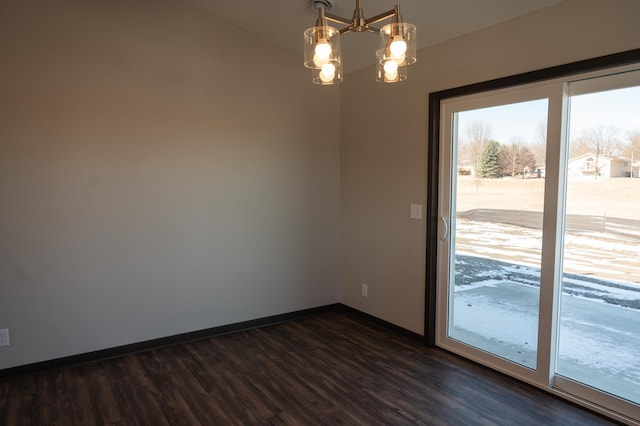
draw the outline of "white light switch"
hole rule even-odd
[[[422,205],[420,204],[411,204],[410,207],[410,218],[413,219],[418,219],[418,220],[422,219]]]
[[[9,330],[7,329],[1,329],[0,332],[0,346],[8,346],[10,345],[9,336]]]

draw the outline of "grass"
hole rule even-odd
[[[572,214],[613,217],[640,220],[640,179],[620,178],[599,179],[585,178],[576,178],[568,180],[567,197],[567,214]],[[464,211],[474,209],[502,209],[532,211],[543,211],[545,179],[484,179],[462,176],[458,176],[457,183],[457,211]]]

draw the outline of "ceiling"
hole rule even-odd
[[[400,9],[404,20],[417,26],[418,34],[418,49],[430,45],[487,27],[518,16],[559,3],[564,0],[361,0],[361,5],[366,19],[393,8],[396,1],[400,3]],[[295,54],[302,56],[303,38],[303,30],[314,25],[317,14],[311,7],[308,0],[183,0],[221,19],[269,41]],[[342,36],[343,62],[345,73],[373,64],[379,37],[371,33],[349,33]],[[329,13],[351,19],[355,5],[355,0],[334,0],[334,5]]]

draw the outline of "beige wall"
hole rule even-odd
[[[635,0],[569,0],[551,8],[421,50],[405,84],[388,86],[375,84],[371,68],[349,74],[340,88],[313,87],[296,57],[175,0],[118,0],[97,2],[28,0],[0,4],[0,314],[0,328],[11,329],[11,347],[0,348],[1,369],[340,301],[420,334],[424,328],[425,222],[408,219],[410,203],[425,204],[426,182],[427,97],[430,92],[640,47],[640,3]],[[361,283],[369,284],[369,298],[360,297]]]
[[[0,17],[0,328],[10,328],[12,346],[0,348],[0,369],[221,325],[339,302],[339,90],[315,87],[296,57],[175,0],[26,0],[1,2]]]
[[[432,92],[632,49],[640,48],[640,26],[637,21],[640,11],[640,2],[636,0],[568,0],[560,4],[471,34],[420,50],[417,64],[409,68],[409,79],[400,85],[383,86],[375,83],[372,68],[346,75],[341,92],[341,261],[341,302],[418,333],[423,333],[425,280],[425,221],[409,220],[409,204],[414,203],[424,204],[426,197],[426,161],[428,94]],[[368,283],[368,299],[361,296],[361,283]]]

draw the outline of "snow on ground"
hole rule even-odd
[[[612,234],[591,232],[587,233],[567,232],[565,236],[564,259],[564,272],[590,276],[640,285],[640,240],[616,236]],[[498,223],[478,222],[457,218],[455,225],[455,243],[456,253],[467,253],[529,266],[539,267],[541,258],[542,230]]]
[[[631,304],[637,307],[640,302],[640,288],[634,287],[630,290],[617,285],[609,287],[590,277],[570,278],[573,286],[570,291],[563,291],[560,313],[557,373],[640,404],[640,309],[622,306]],[[456,282],[452,307],[453,321],[449,331],[450,337],[530,368],[536,368],[536,361],[539,296],[539,269],[516,265],[470,255],[456,255]],[[606,294],[605,298],[597,297],[596,289],[599,294]]]
[[[530,286],[539,287],[540,283],[540,269],[534,267],[509,263],[460,252],[456,252],[456,286],[471,286],[467,288],[456,288],[456,292],[478,287],[493,286],[506,282]],[[565,273],[563,277],[563,284],[562,288],[563,294],[593,299],[602,302],[640,310],[640,286],[632,283],[626,283],[609,280],[605,280],[582,275]]]
[[[567,242],[574,245],[565,255],[569,260],[567,269],[584,270],[583,274],[565,272],[563,278],[557,368],[558,373],[640,404],[640,284],[640,244],[617,240],[609,236],[580,234],[567,236]],[[451,337],[534,369],[536,360],[540,272],[540,260],[541,232],[516,226],[458,220],[456,228],[455,280]],[[602,254],[614,253],[612,259]],[[582,265],[592,265],[589,270]]]

